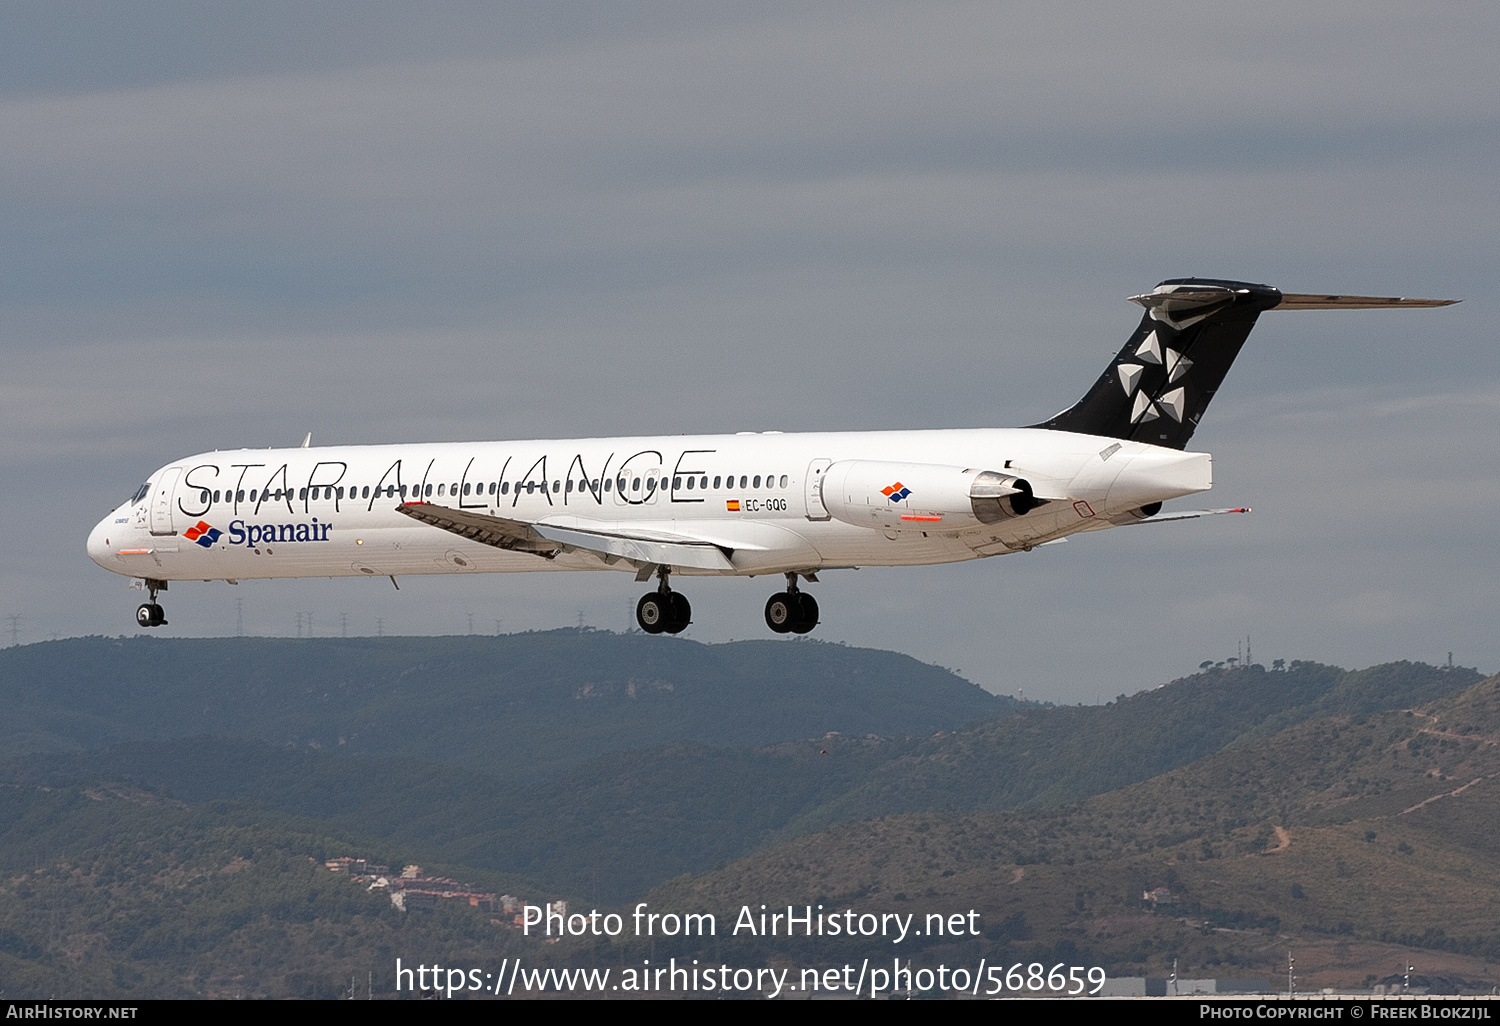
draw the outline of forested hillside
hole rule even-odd
[[[215,639],[86,638],[0,649],[0,684],[7,710],[0,722],[0,756],[99,749],[125,741],[214,735],[358,755],[400,756],[475,769],[513,779],[545,776],[608,752],[679,740],[738,748],[826,734],[922,735],[993,717],[1021,705],[1013,699],[995,696],[945,670],[899,654],[809,641],[750,641],[708,646],[683,639],[585,630],[563,630],[492,637],[304,639],[238,638]]]
[[[1497,725],[1476,672],[1398,662],[1357,672],[1297,661],[1282,671],[1212,669],[1096,707],[1056,708],[992,697],[946,671],[891,654],[799,641],[723,645],[568,631],[505,638],[181,641],[86,639],[0,651],[0,685],[13,715],[0,725],[0,976],[7,993],[174,994],[332,994],[391,960],[404,943],[466,959],[501,957],[515,937],[476,908],[405,913],[308,868],[335,854],[426,866],[486,889],[604,908],[646,898],[653,903],[876,902],[887,912],[984,903],[987,951],[1087,952],[1119,971],[1157,971],[1168,948],[1212,966],[1259,965],[1235,939],[1193,940],[1230,927],[1262,947],[1277,931],[1377,945],[1418,944],[1466,958],[1500,944],[1459,902],[1462,883],[1489,904],[1489,778]],[[557,963],[626,958],[625,948],[562,944],[543,953]],[[1145,909],[1134,894],[1165,886],[1171,908]],[[1352,880],[1397,882],[1365,904]],[[1434,913],[1409,916],[1411,880]]]
[[[773,847],[709,875],[663,886],[648,899],[664,907],[735,909],[744,901],[890,907],[981,909],[990,928],[982,947],[995,958],[1060,958],[1107,963],[1116,974],[1177,971],[1190,976],[1272,976],[1294,945],[1304,974],[1321,973],[1325,985],[1352,986],[1394,957],[1493,983],[1500,975],[1500,834],[1500,685],[1499,676],[1414,709],[1320,717],[1229,748],[1182,768],[1084,801],[1043,810],[885,817],[852,823]]]

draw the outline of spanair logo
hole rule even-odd
[[[184,537],[205,548],[210,548],[221,537],[222,532],[205,522],[200,520],[196,525],[184,532]]]
[[[886,496],[894,503],[900,502],[904,500],[911,494],[911,490],[904,485],[899,480],[892,485],[882,489],[882,494]]]

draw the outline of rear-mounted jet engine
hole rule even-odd
[[[883,530],[960,531],[1021,516],[1047,501],[1035,498],[1031,485],[1023,479],[993,471],[931,464],[857,460],[836,462],[829,467],[822,484],[823,504],[833,518],[853,525]]]

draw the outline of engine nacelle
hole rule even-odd
[[[1030,483],[1022,479],[996,472],[951,466],[884,461],[851,460],[833,463],[822,476],[822,501],[830,516],[852,525],[887,530],[960,531],[1020,516],[1046,501],[1035,499]]]

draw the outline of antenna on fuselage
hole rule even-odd
[[[300,446],[303,449],[309,448],[312,434],[309,430],[305,436]]]

